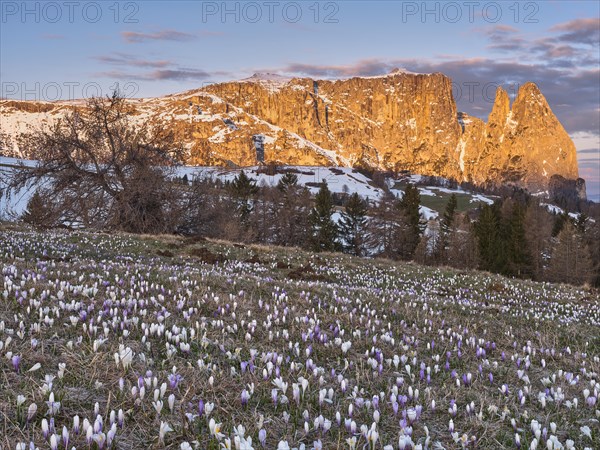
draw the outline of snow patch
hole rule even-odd
[[[426,220],[431,220],[436,219],[439,215],[439,213],[427,207],[421,205],[419,208],[420,215]]]
[[[469,201],[472,203],[477,201],[485,203],[489,205],[492,205],[494,202],[495,201],[491,199],[480,194],[476,194],[474,195],[473,195],[471,200]]]
[[[458,143],[457,147],[457,151],[459,151],[459,165],[462,173],[463,172],[465,171],[464,158],[466,150],[466,141],[462,139]]]

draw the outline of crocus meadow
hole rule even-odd
[[[485,273],[456,271],[330,254],[312,254],[292,249],[259,247],[169,236],[153,237],[58,231],[40,232],[9,226],[0,229],[0,370],[0,447],[8,449],[333,449],[600,449],[600,297],[595,290],[509,279]]]

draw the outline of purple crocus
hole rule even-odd
[[[15,372],[19,372],[19,369],[21,360],[21,356],[19,355],[13,355],[11,361]]]

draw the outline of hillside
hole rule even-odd
[[[282,173],[272,174],[267,173],[264,167],[258,166],[244,168],[248,176],[255,180],[258,186],[276,186],[284,172],[294,173],[298,178],[298,184],[308,188],[311,194],[316,194],[324,179],[333,193],[356,193],[373,203],[379,201],[383,195],[383,189],[376,186],[373,180],[354,169],[339,167],[284,166],[279,169]],[[443,212],[449,196],[453,193],[458,196],[460,204],[459,211],[475,208],[482,203],[493,203],[493,197],[468,192],[458,188],[450,189],[433,186],[419,187],[422,197],[422,212],[424,219],[434,218]],[[241,169],[228,169],[216,167],[209,167],[179,166],[176,171],[176,176],[185,177],[189,180],[200,179],[209,179],[222,182],[230,182],[240,173]],[[0,194],[0,218],[18,218],[24,211],[28,201],[35,190],[35,187],[12,194],[10,198]],[[0,174],[6,174],[7,181],[11,170],[17,168],[22,162],[26,165],[35,165],[35,161],[21,160],[13,158],[0,157]],[[402,197],[403,187],[399,180],[388,179],[390,190],[397,197]],[[418,182],[421,177],[417,175],[407,178],[408,181]],[[0,179],[0,192],[4,185]]]
[[[379,188],[371,178],[354,169],[342,167],[296,166],[281,166],[278,171],[293,173],[298,176],[298,185],[307,187],[314,196],[318,191],[321,183],[324,179],[333,193],[356,193],[373,204],[383,197],[383,189]],[[459,187],[451,188],[426,184],[421,175],[409,175],[396,178],[387,178],[386,183],[391,192],[397,197],[402,197],[404,188],[407,183],[417,183],[421,198],[421,213],[424,220],[435,219],[442,214],[451,195],[456,195],[458,204],[457,210],[462,212],[475,209],[484,204],[492,204],[498,197],[493,195],[483,194],[463,189]],[[190,181],[194,179],[210,179],[223,182],[230,182],[243,170],[260,186],[276,186],[283,174],[269,174],[263,166],[253,166],[242,169],[229,169],[220,167],[198,166],[179,166],[175,174],[180,177],[187,177]],[[34,165],[36,161],[13,158],[0,157],[0,179],[0,219],[18,219],[25,210],[28,202],[36,187],[12,193],[8,197],[3,191],[10,177],[10,171],[24,164],[28,166]],[[563,214],[564,210],[547,199],[547,192],[536,193],[551,214]],[[569,212],[572,217],[577,218],[580,214]]]
[[[551,176],[559,175],[571,181],[579,178],[575,146],[535,84],[525,83],[511,106],[507,92],[499,87],[487,123],[457,111],[450,78],[440,73],[422,74],[395,71],[385,76],[333,80],[293,79],[262,74],[243,80],[210,85],[203,88],[163,97],[128,100],[129,114],[134,123],[149,123],[158,127],[172,129],[187,148],[187,164],[231,167],[252,166],[262,162],[291,165],[364,167],[440,176],[479,184],[512,182],[523,185],[533,191],[547,189]],[[0,151],[6,156],[28,157],[30,153],[25,137],[33,131],[51,125],[83,102],[25,102],[0,100]],[[585,187],[580,195],[585,196]]]
[[[2,448],[28,447],[30,441],[41,447],[66,439],[69,447],[87,448],[86,440],[115,448],[227,448],[362,448],[368,442],[372,448],[519,448],[599,448],[600,299],[596,290],[514,280],[479,272],[463,272],[328,254],[313,254],[290,248],[248,246],[208,240],[57,231],[42,233],[0,224],[0,264],[3,276],[0,306],[0,366],[4,377],[0,387],[0,409],[3,413]]]

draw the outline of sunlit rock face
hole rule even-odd
[[[508,95],[502,88],[498,88],[494,105],[487,124],[477,119],[471,119],[471,124],[465,125],[465,169],[463,176],[479,183],[487,180],[520,182],[529,187],[542,188],[547,186],[551,177],[557,175],[573,180],[578,178],[578,170],[575,147],[569,136],[551,110],[546,100],[534,83],[527,83],[521,87],[511,109]]]
[[[479,183],[513,182],[531,188],[546,188],[551,177],[555,174],[574,181],[578,176],[575,146],[535,84],[527,83],[521,87],[512,106],[506,92],[500,87],[487,123],[457,111],[450,78],[440,73],[422,74],[395,71],[386,76],[354,78],[339,80],[315,80],[308,78],[289,78],[268,74],[257,74],[245,80],[210,85],[203,88],[165,97],[129,100],[131,118],[137,123],[147,123],[173,129],[188,151],[187,163],[198,165],[243,166],[257,164],[257,150],[253,136],[263,135],[264,161],[284,164],[358,166],[441,176]],[[19,145],[24,134],[53,123],[67,111],[83,104],[79,102],[29,102],[1,101],[0,106],[2,121],[1,150],[4,155],[27,156],[26,149]]]

